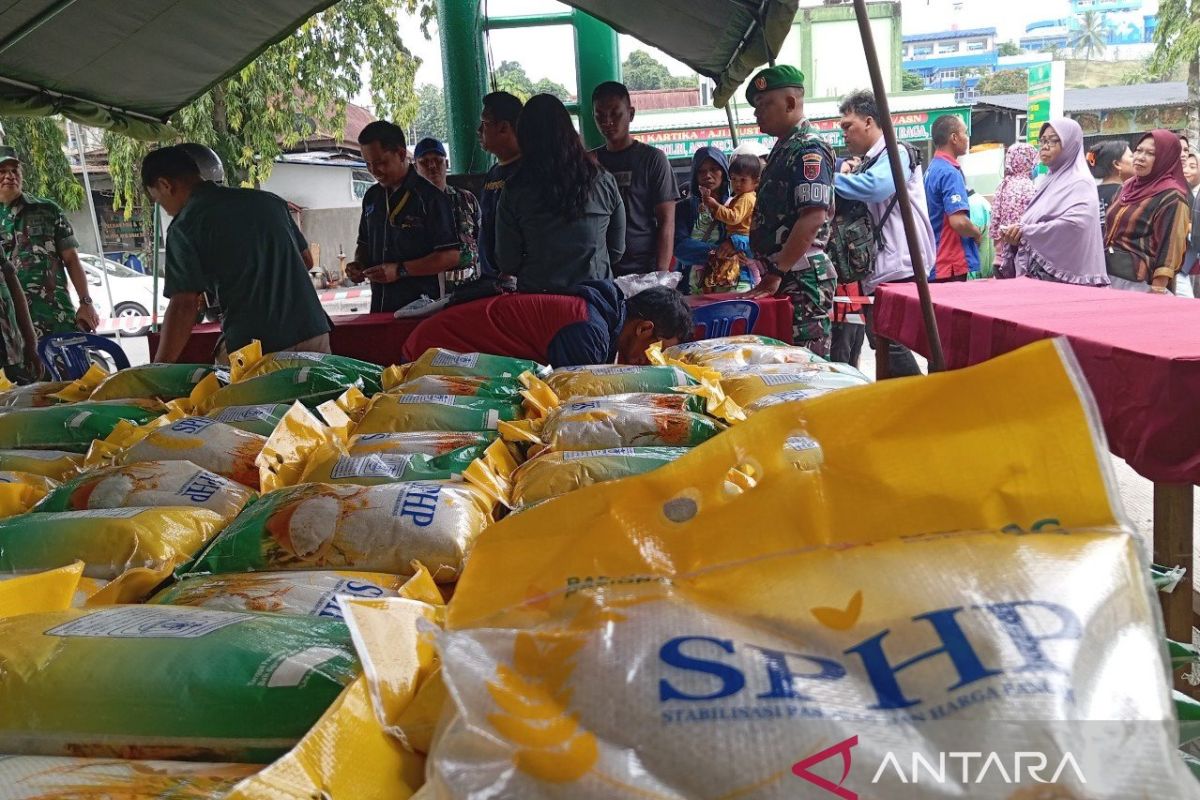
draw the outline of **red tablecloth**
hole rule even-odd
[[[1112,451],[1151,481],[1200,484],[1200,300],[1065,285],[1028,279],[931,285],[931,293],[948,368],[957,368],[975,364],[1041,339],[1066,335],[1094,394]],[[915,284],[887,284],[876,290],[874,311],[876,331],[925,355],[929,352]],[[931,414],[970,413],[970,409],[936,409]],[[1029,397],[1029,413],[1037,413],[1037,397]]]
[[[424,318],[397,320],[389,313],[344,315],[331,317],[335,326],[331,336],[331,350],[337,354],[385,365],[401,362],[403,344],[411,332]],[[787,298],[768,298],[754,300],[760,311],[753,332],[788,342],[792,342],[791,305]],[[219,327],[216,323],[196,326],[179,360],[185,363],[210,363],[219,335]],[[689,304],[696,307],[730,299],[745,299],[735,295],[708,295],[687,298]],[[149,344],[151,355],[158,349],[158,334],[151,334]]]

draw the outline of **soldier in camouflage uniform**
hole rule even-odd
[[[479,203],[474,194],[467,190],[449,186],[447,182],[448,161],[444,147],[436,138],[428,137],[417,144],[414,150],[414,161],[419,173],[449,196],[454,207],[456,227],[460,241],[458,266],[445,273],[447,294],[458,287],[479,277],[481,273],[478,252],[478,239],[481,223],[481,211]]]
[[[834,205],[833,183],[835,168],[834,153],[803,116],[803,74],[794,67],[782,65],[763,70],[751,81],[746,97],[753,106],[761,131],[779,139],[772,150],[760,182],[750,239],[754,254],[765,266],[767,272],[753,296],[787,296],[793,304],[793,340],[820,355],[828,357],[831,337],[831,313],[837,274],[825,251]]]
[[[78,244],[70,224],[62,210],[52,201],[39,199],[23,193],[21,166],[13,148],[3,147],[0,151],[0,257],[11,264],[24,291],[37,339],[50,334],[97,329],[99,319],[90,296],[88,283],[77,253]],[[68,274],[82,305],[77,312],[67,289]]]

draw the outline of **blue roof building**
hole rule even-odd
[[[998,64],[997,29],[993,27],[902,36],[903,69],[922,75],[928,88],[955,89],[961,101],[972,96],[974,88],[982,76],[995,70]]]

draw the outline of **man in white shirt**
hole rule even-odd
[[[872,220],[882,230],[882,242],[872,274],[862,281],[863,293],[870,296],[881,283],[914,281],[913,264],[905,233],[901,212],[896,203],[896,191],[882,130],[878,123],[879,112],[872,92],[861,90],[848,95],[839,107],[842,118],[840,123],[848,149],[862,159],[858,166],[835,176],[835,194],[839,202],[851,200],[866,203]],[[907,178],[907,187],[925,269],[929,269],[935,261],[934,235],[926,204],[923,171],[914,150],[902,145],[899,152]],[[920,375],[920,370],[910,350],[893,342],[888,355],[892,376]],[[868,338],[874,350],[875,344],[868,324]]]

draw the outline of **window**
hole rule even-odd
[[[924,56],[931,55],[933,51],[932,45],[915,46],[914,53],[915,56]]]
[[[361,201],[364,197],[368,189],[376,182],[369,172],[356,169],[352,171],[352,193],[354,198]]]
[[[983,51],[987,49],[988,44],[986,39],[982,39],[980,40],[972,40],[967,43],[967,50],[973,52]]]
[[[944,54],[957,53],[959,50],[959,42],[951,42],[939,44],[937,52],[940,54]]]

